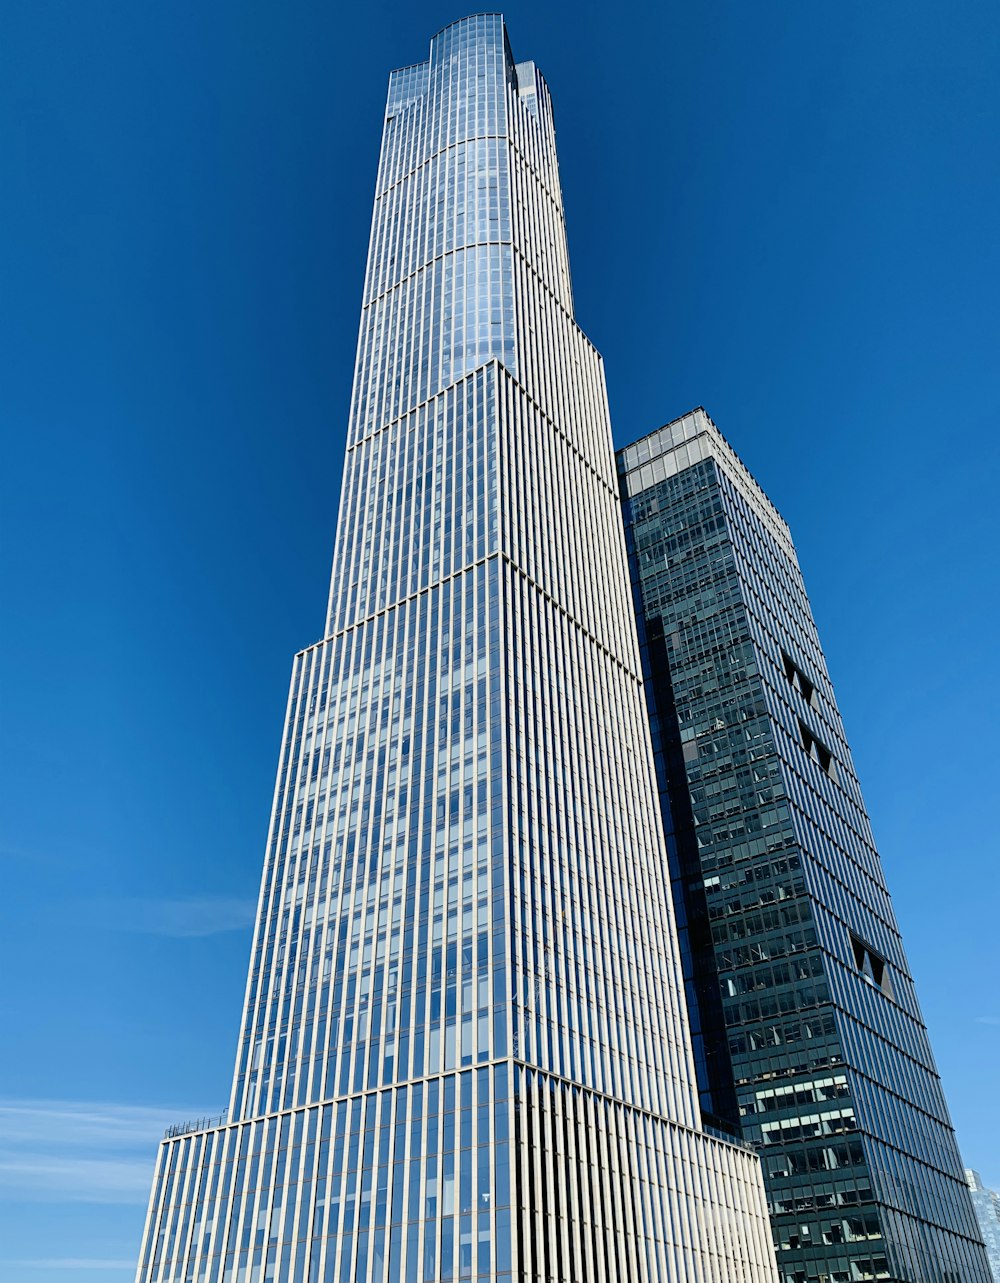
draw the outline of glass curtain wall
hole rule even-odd
[[[773,1262],[758,1160],[746,1149],[702,1131],[674,934],[600,357],[575,323],[550,98],[533,63],[514,64],[501,18],[482,14],[449,26],[432,39],[429,61],[391,73],[379,165],[326,633],[295,659],[228,1123],[167,1138],[161,1150],[138,1278],[141,1283],[334,1283],[409,1283],[442,1279],[772,1281]]]
[[[986,1267],[943,1094],[790,534],[782,518],[701,408],[618,452],[618,459],[656,755],[703,1110],[752,1144],[762,1156],[781,1283],[987,1283]]]

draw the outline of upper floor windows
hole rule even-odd
[[[838,780],[836,762],[831,751],[801,719],[797,719],[801,743],[804,750],[811,759],[818,764],[827,776],[833,780]]]
[[[885,959],[853,932],[849,932],[853,955],[857,970],[866,981],[890,998],[893,994],[888,965]]]
[[[795,663],[787,653],[782,649],[781,654],[783,666],[786,677],[791,684],[800,694],[809,707],[815,707],[818,701],[815,685],[812,681]]]

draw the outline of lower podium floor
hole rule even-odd
[[[509,1060],[172,1137],[161,1145],[136,1283],[431,1283],[438,1280],[522,1280],[526,1283],[775,1283],[774,1259],[758,1160],[751,1152]]]

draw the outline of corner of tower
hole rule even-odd
[[[790,529],[781,514],[735,449],[702,406],[698,406],[685,414],[617,449],[615,453],[617,469],[623,490],[631,496],[646,489],[668,473],[672,475],[703,459],[712,458],[756,509],[778,543],[793,561],[797,561]]]

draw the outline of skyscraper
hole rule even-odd
[[[429,60],[390,75],[325,638],[295,658],[228,1122],[169,1135],[160,1151],[138,1276],[141,1283],[391,1283],[470,1278],[596,1283],[629,1280],[772,1281],[773,1259],[758,1160],[749,1150],[702,1129],[683,998],[600,358],[574,321],[550,98],[533,63],[514,64],[501,18],[487,14],[452,24],[432,39]]]
[[[1000,1283],[1000,1195],[996,1191],[985,1186],[979,1172],[966,1168],[965,1174],[978,1224],[984,1243],[991,1271],[992,1283]]]
[[[703,410],[698,409],[617,453],[642,651],[703,1110],[738,1130],[762,1155],[781,1283],[848,1283],[875,1279],[912,1283],[988,1283],[989,1276],[948,1114],[788,527]]]

